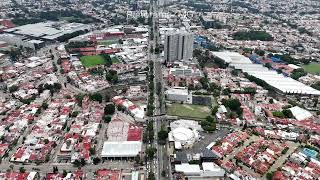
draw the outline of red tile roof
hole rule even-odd
[[[114,170],[100,169],[102,170],[97,170],[96,172],[97,176],[97,180],[102,180],[106,179],[111,180],[119,180],[121,177],[121,172],[118,170]]]

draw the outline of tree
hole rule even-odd
[[[112,118],[111,116],[104,116],[103,119],[104,119],[104,123],[108,123],[111,122]]]
[[[15,62],[16,61],[18,61],[20,56],[22,55],[21,50],[17,49],[13,49],[13,47],[9,52],[10,59]]]
[[[165,144],[165,142],[168,137],[168,131],[167,131],[162,128],[161,129],[158,133],[158,137],[160,142],[159,143],[161,142],[161,144]]]
[[[240,118],[242,116],[243,110],[241,107],[241,104],[238,99],[235,99],[231,98],[227,100],[223,99],[222,104],[223,102],[223,106],[224,105],[234,112],[236,112]]]
[[[53,72],[57,72],[58,68],[56,64],[53,62],[52,61]]]
[[[162,170],[161,175],[163,177],[167,176],[166,175],[166,171],[164,170]]]
[[[273,66],[269,63],[265,63],[267,64],[263,65],[269,69],[273,68],[271,67]]]
[[[45,162],[49,162],[50,158],[50,155],[48,154],[46,154],[45,158]]]
[[[240,70],[234,69],[231,71],[231,74],[234,76],[238,76],[240,72]]]
[[[228,107],[232,110],[236,111],[237,110],[241,107],[241,104],[238,99],[235,99],[231,98],[227,100],[224,100],[223,104],[227,107]]]
[[[252,40],[269,41],[273,41],[273,37],[268,33],[265,31],[256,31],[250,30],[252,31],[240,31],[233,34],[233,38],[236,40]]]
[[[304,71],[304,69],[300,68],[298,69],[293,70],[290,76],[292,78],[296,80],[297,80],[301,77],[307,75],[307,72]]]
[[[268,172],[266,175],[267,180],[272,180],[273,178],[274,172]]]
[[[139,164],[141,159],[140,156],[141,155],[137,155],[134,159],[137,164]]]
[[[74,118],[78,116],[79,112],[80,111],[74,111],[71,113],[71,117],[75,117]]]
[[[42,105],[43,110],[44,109],[47,109],[48,107],[48,103],[44,102]]]
[[[81,160],[77,159],[73,162],[74,166],[78,167],[82,167],[85,166],[86,162],[84,159],[84,158],[79,159]]]
[[[102,95],[99,93],[97,92],[89,95],[89,99],[93,101],[99,101],[97,102],[102,103],[102,99],[103,99]]]
[[[106,80],[114,84],[118,82],[118,78],[117,71],[111,70],[109,70],[106,74]]]
[[[112,60],[110,56],[104,52],[103,51],[100,55],[104,58],[105,64],[108,68],[109,67],[112,65]]]
[[[96,165],[100,163],[101,161],[101,159],[97,157],[93,158],[93,164]]]
[[[85,95],[83,94],[79,94],[75,95],[75,98],[79,106],[82,107],[82,101]]]
[[[111,104],[107,104],[105,107],[104,111],[105,115],[110,115],[114,114],[115,110],[115,105]]]
[[[224,90],[223,88],[222,94],[225,95],[229,95],[231,92],[230,88],[225,88]]]
[[[281,111],[283,112],[281,113],[283,113],[285,117],[289,118],[293,118],[293,115],[290,109],[285,109]]]
[[[27,170],[23,167],[20,167],[19,170],[20,173],[25,173],[26,171]]]
[[[259,55],[260,56],[264,56],[265,55],[265,51],[264,50],[260,50],[259,49],[255,50],[255,53]]]
[[[13,85],[9,87],[9,92],[11,93],[17,91],[19,88],[19,86],[15,85]]]
[[[81,163],[80,160],[76,159],[73,163],[74,166],[77,167],[81,167]]]
[[[214,116],[215,116],[218,111],[219,107],[218,106],[214,106],[212,109],[211,115]]]
[[[63,170],[63,177],[66,177],[68,173],[66,170]]]
[[[207,121],[211,123],[214,122],[215,119],[211,116],[207,116],[206,118],[206,122]]]
[[[275,103],[274,102],[274,101],[271,97],[269,100],[270,105],[271,104]]]
[[[148,147],[146,150],[146,154],[148,159],[150,160],[154,159],[155,155],[155,154],[157,151],[157,149],[153,147]]]
[[[149,172],[148,179],[149,180],[155,180],[155,176],[153,172]]]
[[[96,165],[100,163],[101,161],[101,159],[97,157],[96,156],[93,160],[93,164]]]
[[[90,150],[89,148],[90,155],[94,155],[96,151],[95,148],[96,147],[90,147]]]

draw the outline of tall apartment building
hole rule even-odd
[[[194,38],[193,34],[186,32],[174,32],[169,34],[168,33],[165,37],[164,48],[164,58],[167,64],[171,64],[175,61],[187,60],[192,58],[193,54],[193,46]]]

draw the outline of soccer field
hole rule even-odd
[[[303,69],[307,72],[313,74],[319,74],[320,72],[320,63],[311,63],[307,65],[303,65]]]
[[[98,55],[95,55],[91,56],[84,56],[80,57],[80,60],[84,66],[88,68],[88,67],[92,67],[97,65],[101,65],[106,63],[104,58],[102,56]]]
[[[179,104],[175,103],[177,104],[172,104],[167,106],[167,113],[172,116],[177,116],[185,118],[186,118],[205,119],[209,114],[210,116],[210,108],[206,106],[197,105],[183,104]]]

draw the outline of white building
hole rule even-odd
[[[168,136],[169,142],[174,142],[175,146],[175,149],[182,149],[183,146],[185,148],[192,147],[194,143],[198,140],[199,140],[200,136],[197,130],[193,129],[193,130],[187,128],[181,127],[179,127],[169,132]]]
[[[142,142],[138,141],[125,141],[117,142],[105,141],[103,147],[101,154],[101,157],[104,158],[132,158],[138,156],[142,149]]]
[[[164,58],[168,65],[169,64],[173,63],[174,61],[187,60],[192,58],[193,54],[193,49],[194,35],[190,33],[186,32],[172,32],[165,35],[164,50]]]
[[[183,173],[185,176],[186,177],[191,180],[195,179],[196,180],[208,179],[213,180],[224,179],[225,172],[226,171],[214,163],[212,162],[203,162],[202,164],[202,168],[201,170],[200,165],[196,164],[186,164],[188,163],[179,164],[175,165],[175,171]]]
[[[40,40],[33,40],[28,38],[24,36],[17,35],[4,33],[0,35],[0,40],[5,42],[10,45],[14,45],[19,47],[21,46],[27,48],[36,49],[40,48],[44,46],[44,42]]]
[[[167,90],[166,89],[165,95],[166,93],[166,99],[170,101],[175,101],[182,102],[190,104],[192,103],[192,96],[191,92],[189,95],[188,89],[184,87],[174,87],[176,88],[171,88]]]
[[[280,74],[273,70],[270,70],[261,64],[253,64],[250,59],[236,52],[229,52],[212,52],[212,55],[222,60],[230,66],[241,70],[249,75],[264,81],[268,84],[276,89],[280,92],[286,94],[309,95],[320,96],[320,91],[313,88],[293,79],[289,77],[285,77],[284,75]]]

